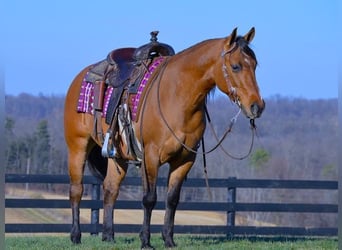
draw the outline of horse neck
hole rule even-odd
[[[222,39],[213,39],[205,41],[185,50],[174,57],[172,61],[173,65],[180,74],[174,74],[175,81],[169,81],[177,84],[173,85],[176,87],[175,93],[180,93],[180,98],[189,103],[186,106],[195,108],[204,104],[206,95],[215,87],[215,81],[214,76],[218,66],[221,65],[220,57],[221,51],[223,47],[222,43]]]

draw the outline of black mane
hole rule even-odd
[[[235,41],[236,43],[241,50],[249,56],[253,58],[257,64],[257,61],[254,51],[249,47],[248,42],[243,38],[245,37],[239,36],[235,39]]]

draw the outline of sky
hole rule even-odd
[[[104,59],[111,50],[124,47],[138,47],[148,42],[150,37],[149,33],[154,30],[159,30],[159,41],[169,44],[178,52],[204,40],[228,36],[234,28],[238,26],[238,33],[243,36],[253,26],[256,30],[256,35],[251,44],[259,63],[256,72],[257,79],[262,96],[266,98],[280,95],[288,97],[314,99],[338,98],[338,71],[337,40],[341,39],[338,29],[338,0],[286,0],[281,1],[261,0],[230,1],[226,0],[196,1],[189,0],[161,1],[114,1],[110,0],[96,1],[56,0],[46,1],[32,0],[28,1],[12,0],[2,2],[0,10],[1,36],[0,64],[5,73],[5,95],[16,95],[26,93],[37,95],[65,95],[72,80],[84,67]]]

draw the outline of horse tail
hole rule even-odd
[[[102,157],[101,152],[101,147],[100,147],[97,145],[95,145],[91,151],[89,153],[87,158],[88,164],[87,164],[91,173],[96,177],[102,180],[103,181],[107,173],[107,170],[108,158],[106,158]]]

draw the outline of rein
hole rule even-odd
[[[235,116],[231,119],[228,127],[221,138],[219,139],[213,127],[206,104],[204,106],[204,111],[209,124],[217,143],[214,147],[207,151],[205,149],[204,137],[202,135],[202,153],[197,152],[198,144],[196,150],[188,146],[184,143],[179,138],[172,129],[166,119],[161,109],[160,94],[160,90],[161,80],[164,73],[166,67],[169,61],[168,58],[163,62],[162,68],[160,70],[159,74],[156,74],[156,79],[151,79],[151,83],[148,88],[145,95],[142,106],[142,111],[141,118],[143,121],[143,114],[145,110],[146,104],[146,100],[155,82],[157,82],[157,97],[158,109],[161,117],[164,123],[167,127],[176,140],[181,144],[183,148],[197,155],[201,154],[203,157],[204,171],[207,190],[209,195],[209,199],[212,200],[212,195],[209,184],[207,172],[206,161],[206,154],[208,154],[220,147],[225,154],[234,159],[241,160],[247,158],[250,154],[253,148],[255,132],[256,128],[255,124],[254,119],[250,119],[251,128],[252,132],[252,141],[249,149],[246,155],[240,157],[234,156],[226,151],[221,144],[227,136],[232,130],[233,125],[235,124],[238,117],[241,112],[241,106],[240,102],[236,93],[236,89],[231,85],[229,80],[228,75],[227,69],[224,62],[222,68],[223,74],[227,83],[229,91],[229,94],[232,98],[234,103],[235,103],[239,106],[239,110]],[[146,185],[148,182],[145,164],[144,153],[143,154],[143,167],[142,171],[144,184]],[[237,47],[233,47],[233,48],[221,54],[223,61],[225,55],[233,51]],[[141,137],[142,151],[144,147],[143,145],[142,134],[143,124],[141,122],[140,129],[140,135]]]
[[[247,158],[250,154],[252,150],[254,142],[254,138],[256,127],[253,119],[250,120],[251,127],[252,131],[252,141],[248,153],[244,156],[240,157],[234,156],[226,151],[221,144],[229,133],[231,132],[232,128],[236,121],[241,111],[241,105],[237,95],[236,90],[231,84],[229,80],[228,72],[224,62],[223,63],[222,68],[223,74],[229,90],[229,95],[232,99],[234,103],[235,103],[239,106],[239,110],[237,114],[231,119],[228,127],[222,137],[219,139],[213,127],[206,105],[204,105],[204,110],[213,134],[217,141],[217,143],[214,147],[207,151],[203,150],[201,154],[198,151],[193,149],[182,142],[172,129],[166,119],[161,109],[160,100],[160,85],[163,74],[167,64],[168,59],[164,64],[156,80],[158,79],[157,88],[157,97],[158,109],[162,119],[164,123],[177,141],[187,150],[192,153],[205,155],[210,153],[220,147],[225,154],[234,159],[241,160]],[[226,51],[222,51],[221,56],[223,60],[225,55],[230,54],[238,48],[235,42],[235,46]],[[204,145],[204,139],[202,136],[203,145]]]
[[[216,149],[218,145],[224,153],[231,158],[238,160],[242,160],[248,157],[250,154],[252,150],[254,144],[254,140],[256,128],[254,119],[250,119],[250,123],[252,132],[252,139],[250,147],[248,152],[244,156],[240,157],[233,156],[233,155],[226,151],[224,147],[221,144],[223,140],[218,140],[218,137],[213,127],[206,105],[205,104],[205,109],[206,119],[207,117],[212,132],[214,136],[218,143],[216,147]],[[203,164],[205,179],[207,191],[209,196],[209,200],[212,201],[212,193],[209,184],[207,171],[206,158],[205,148],[204,137],[202,137],[202,146],[203,154],[202,152],[203,158]],[[228,129],[231,131],[233,124],[236,122],[237,118],[241,111],[241,107],[238,112],[231,120],[231,122]]]
[[[255,132],[256,130],[255,121],[254,119],[250,119],[250,127],[252,131],[252,137],[250,146],[248,151],[245,155],[238,157],[240,156],[235,156],[230,153],[222,146],[222,141],[224,140],[218,138],[217,134],[215,131],[209,115],[209,113],[206,106],[205,107],[205,111],[208,122],[210,126],[211,131],[213,134],[217,142],[217,144],[215,147],[215,149],[219,146],[224,153],[231,158],[237,160],[242,160],[248,157],[250,154],[252,150],[254,144]],[[229,130],[230,133],[232,129],[232,127],[235,123],[241,111],[241,109],[239,109],[238,113],[232,118],[228,128]],[[201,139],[204,140],[204,138]]]
[[[204,151],[200,153],[192,148],[188,146],[184,143],[179,138],[172,129],[166,119],[161,109],[160,100],[160,85],[162,76],[166,67],[166,62],[160,72],[158,75],[157,92],[157,97],[158,109],[161,117],[164,123],[177,141],[182,145],[182,147],[191,152],[198,155],[201,154],[201,155],[205,155],[210,153],[217,149],[220,146],[223,151],[224,152],[229,156],[234,159],[238,159],[241,160],[247,158],[251,152],[254,142],[254,129],[255,131],[254,119],[251,119],[251,124],[253,124],[252,129],[253,133],[252,134],[252,142],[248,152],[245,156],[241,157],[237,157],[233,156],[224,149],[221,144],[232,130],[232,128],[236,121],[241,111],[241,107],[239,110],[237,114],[230,120],[230,124],[221,138],[220,140],[213,128],[206,105],[204,105],[204,110],[212,131],[214,135],[217,140],[217,144],[214,147],[207,151],[203,150]],[[202,136],[202,140],[204,140],[203,138]]]

